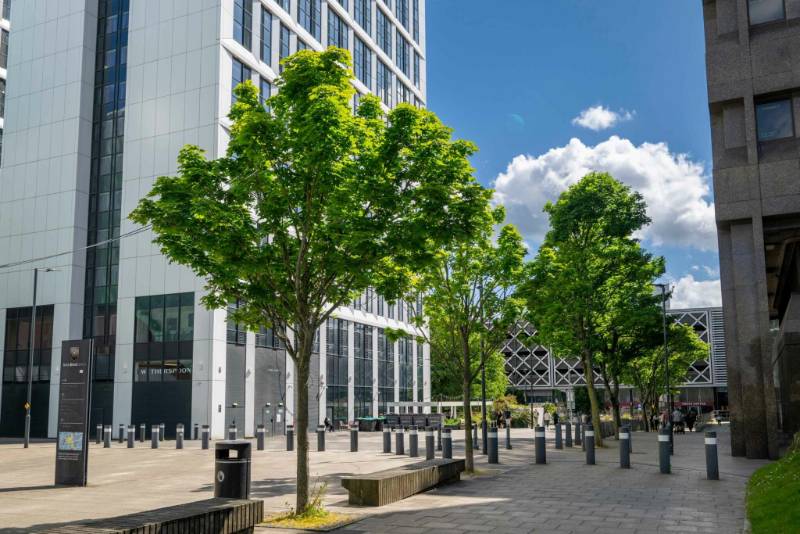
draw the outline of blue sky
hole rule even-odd
[[[654,223],[643,235],[647,248],[666,257],[668,274],[676,285],[676,305],[697,305],[718,300],[718,265],[711,190],[711,154],[705,78],[702,6],[698,1],[585,0],[427,0],[428,105],[461,137],[475,141],[481,150],[472,160],[481,183],[498,187],[498,196],[509,209],[509,219],[521,228],[529,245],[536,248],[546,223],[539,212],[544,201],[555,196],[588,169],[607,170],[645,195]],[[589,110],[582,124],[596,128],[581,126],[577,120],[583,110]]]

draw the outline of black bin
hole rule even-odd
[[[250,490],[251,480],[251,443],[246,440],[229,440],[215,442],[215,465],[214,496],[219,498],[248,499]]]

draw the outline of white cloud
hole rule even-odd
[[[561,193],[591,171],[607,172],[642,195],[647,204],[647,212],[653,222],[642,231],[642,237],[655,246],[667,246],[690,247],[705,251],[716,250],[717,242],[713,203],[710,199],[709,177],[704,174],[703,166],[690,160],[686,154],[672,154],[665,143],[644,143],[638,146],[626,139],[613,136],[593,147],[585,145],[575,137],[566,146],[554,148],[539,156],[521,155],[515,157],[504,172],[496,177],[494,201],[505,206],[509,221],[515,224],[529,243],[538,246],[548,228],[548,219],[542,208],[548,200],[556,200]]]
[[[611,110],[601,105],[597,105],[584,110],[576,117],[572,119],[572,124],[596,131],[607,129],[620,122],[631,120],[635,112],[621,110],[618,112]]]
[[[717,307],[721,306],[721,298],[720,279],[702,281],[694,279],[693,275],[687,274],[672,284],[672,297],[669,303],[670,308],[675,309],[706,307]]]

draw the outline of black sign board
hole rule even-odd
[[[93,345],[90,340],[64,341],[62,345],[59,396],[58,425],[55,479],[56,485],[70,485],[85,486],[87,482],[89,423]]]

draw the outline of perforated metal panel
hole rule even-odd
[[[509,332],[506,342],[501,350],[505,357],[505,369],[511,385],[518,388],[547,387],[552,386],[549,351],[545,347],[532,343],[532,338],[536,333],[534,328],[528,323],[519,323]]]
[[[721,308],[715,308],[710,310],[711,327],[711,352],[713,380],[715,384],[727,386],[727,364],[725,338],[723,313]]]
[[[686,384],[712,384],[711,340],[710,316],[708,309],[696,309],[692,310],[679,310],[669,311],[668,314],[677,322],[691,327],[701,340],[709,344],[709,354],[707,358],[695,361],[690,365],[686,380]]]

